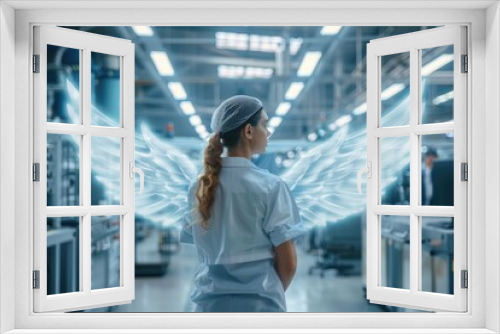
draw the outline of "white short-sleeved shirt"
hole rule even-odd
[[[209,221],[211,226],[205,231],[194,219],[193,212],[189,211],[184,218],[180,239],[182,243],[192,243],[196,246],[200,264],[195,279],[195,290],[191,295],[193,300],[207,300],[209,296],[233,293],[254,293],[271,298],[275,304],[280,305],[279,310],[284,311],[284,291],[272,265],[274,261],[273,248],[289,240],[297,238],[306,232],[301,220],[298,208],[288,186],[281,178],[257,166],[245,157],[222,157],[222,166]],[[195,195],[197,180],[191,184],[189,194],[189,209],[192,209],[196,199]]]
[[[268,171],[258,167],[248,159],[241,157],[222,157],[222,167],[219,177],[219,184],[216,190],[209,221],[212,226],[206,231],[196,223],[192,212],[188,212],[185,216],[181,233],[181,242],[194,243],[197,247],[201,261],[210,264],[224,264],[245,262],[273,257],[272,248],[286,241],[302,235],[305,231],[297,206],[288,186],[280,177],[272,174]],[[195,195],[197,180],[190,185],[188,204],[190,210],[195,202]]]

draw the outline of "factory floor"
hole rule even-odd
[[[362,277],[358,275],[344,276],[337,276],[335,270],[328,270],[322,279],[317,271],[312,275],[308,275],[309,268],[315,264],[316,256],[307,253],[302,247],[297,247],[298,267],[293,281],[286,293],[287,306],[288,312],[385,312],[382,307],[368,302],[364,295]],[[135,278],[136,282],[135,300],[131,303],[112,307],[108,312],[190,312],[194,311],[194,305],[190,300],[191,282],[197,266],[198,262],[194,246],[181,244],[180,251],[170,256],[170,262],[166,274],[162,276],[139,276]],[[145,259],[148,253],[153,257],[158,258],[157,244],[159,235],[153,233],[137,245],[137,259]]]

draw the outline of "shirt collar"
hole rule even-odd
[[[225,167],[257,167],[252,161],[244,157],[222,157],[222,166]]]

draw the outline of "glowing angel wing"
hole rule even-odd
[[[335,221],[364,210],[366,204],[364,195],[359,195],[356,190],[356,172],[366,166],[366,128],[349,132],[349,126],[343,126],[329,139],[301,155],[296,163],[285,173],[281,176],[287,183],[292,191],[307,225],[323,225],[328,221]],[[143,194],[136,197],[136,213],[141,215],[159,225],[177,224],[186,212],[189,184],[197,179],[197,166],[191,159],[171,144],[155,136],[146,124],[141,124],[142,135],[135,134],[136,167],[141,168],[145,174],[145,185]],[[103,142],[93,146],[93,151],[97,148],[96,154],[92,154],[92,169],[96,174],[96,178],[106,186],[107,196],[119,202],[119,164],[117,169],[112,168],[104,159],[111,161],[119,161],[119,141],[103,140]],[[382,196],[386,187],[397,179],[398,174],[409,162],[409,140],[401,140],[405,137],[398,137],[381,147],[394,153],[384,155],[382,175]],[[402,125],[407,108],[409,95],[401,103],[383,117],[384,123],[393,126]],[[78,93],[68,80],[68,91],[72,97],[67,107],[68,113],[74,123],[78,123],[78,116],[74,111],[78,106]],[[107,126],[118,127],[116,123],[92,105],[92,123]],[[136,177],[136,190],[140,181]]]
[[[149,152],[141,161],[145,164],[149,164],[154,171],[150,176],[151,188],[144,194],[136,197],[136,210],[146,215],[151,219],[160,222],[164,225],[178,224],[188,209],[187,204],[189,185],[196,180],[199,172],[196,165],[188,156],[166,141],[155,136],[145,123],[142,123],[141,130],[143,135],[144,141],[149,148]]]
[[[164,226],[179,223],[186,211],[187,207],[188,189],[192,181],[196,180],[198,172],[196,164],[186,155],[172,145],[154,135],[154,134],[144,122],[141,126],[141,132],[135,131],[135,167],[140,168],[145,174],[144,190],[142,194],[135,197],[135,207],[136,213],[151,221],[155,224]],[[111,200],[111,204],[118,204],[120,200],[120,138],[93,137],[92,142],[91,168],[96,178],[104,187],[107,198]],[[68,118],[76,125],[79,121],[79,116],[75,111],[78,106],[79,93],[73,85],[68,81],[68,92],[71,100],[67,105]],[[100,126],[119,127],[118,123],[104,114],[101,110],[92,105],[91,113],[92,123]],[[139,188],[139,178],[135,178],[135,189]]]
[[[327,222],[333,222],[364,210],[366,206],[366,197],[357,193],[357,171],[366,166],[366,128],[357,129],[350,129],[350,125],[344,125],[335,132],[333,136],[306,152],[302,152],[298,160],[280,177],[288,184],[296,201],[306,226],[323,225]],[[404,137],[396,137],[382,143],[382,159],[383,166],[381,180],[382,196],[385,189],[397,179],[398,175],[409,162],[410,146],[409,139]],[[383,124],[390,124],[394,126],[406,125],[404,115],[408,114],[409,95],[383,117]],[[366,182],[363,177],[363,186]]]

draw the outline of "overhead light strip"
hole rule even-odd
[[[304,86],[304,83],[302,82],[293,82],[288,89],[285,95],[285,99],[290,100],[295,100],[298,96],[302,90]]]
[[[306,76],[311,76],[314,71],[314,70],[320,59],[322,54],[320,51],[310,51],[305,54],[305,55],[299,68],[297,74],[297,76],[301,77]]]
[[[132,26],[132,28],[137,36],[150,37],[154,35],[154,33],[151,27],[149,26]]]
[[[342,28],[342,26],[324,26],[321,30],[320,34],[323,35],[335,35],[339,33]]]
[[[167,54],[165,51],[152,51],[151,50],[150,55],[159,73],[163,76],[173,76],[174,74],[174,70],[171,64]]]

